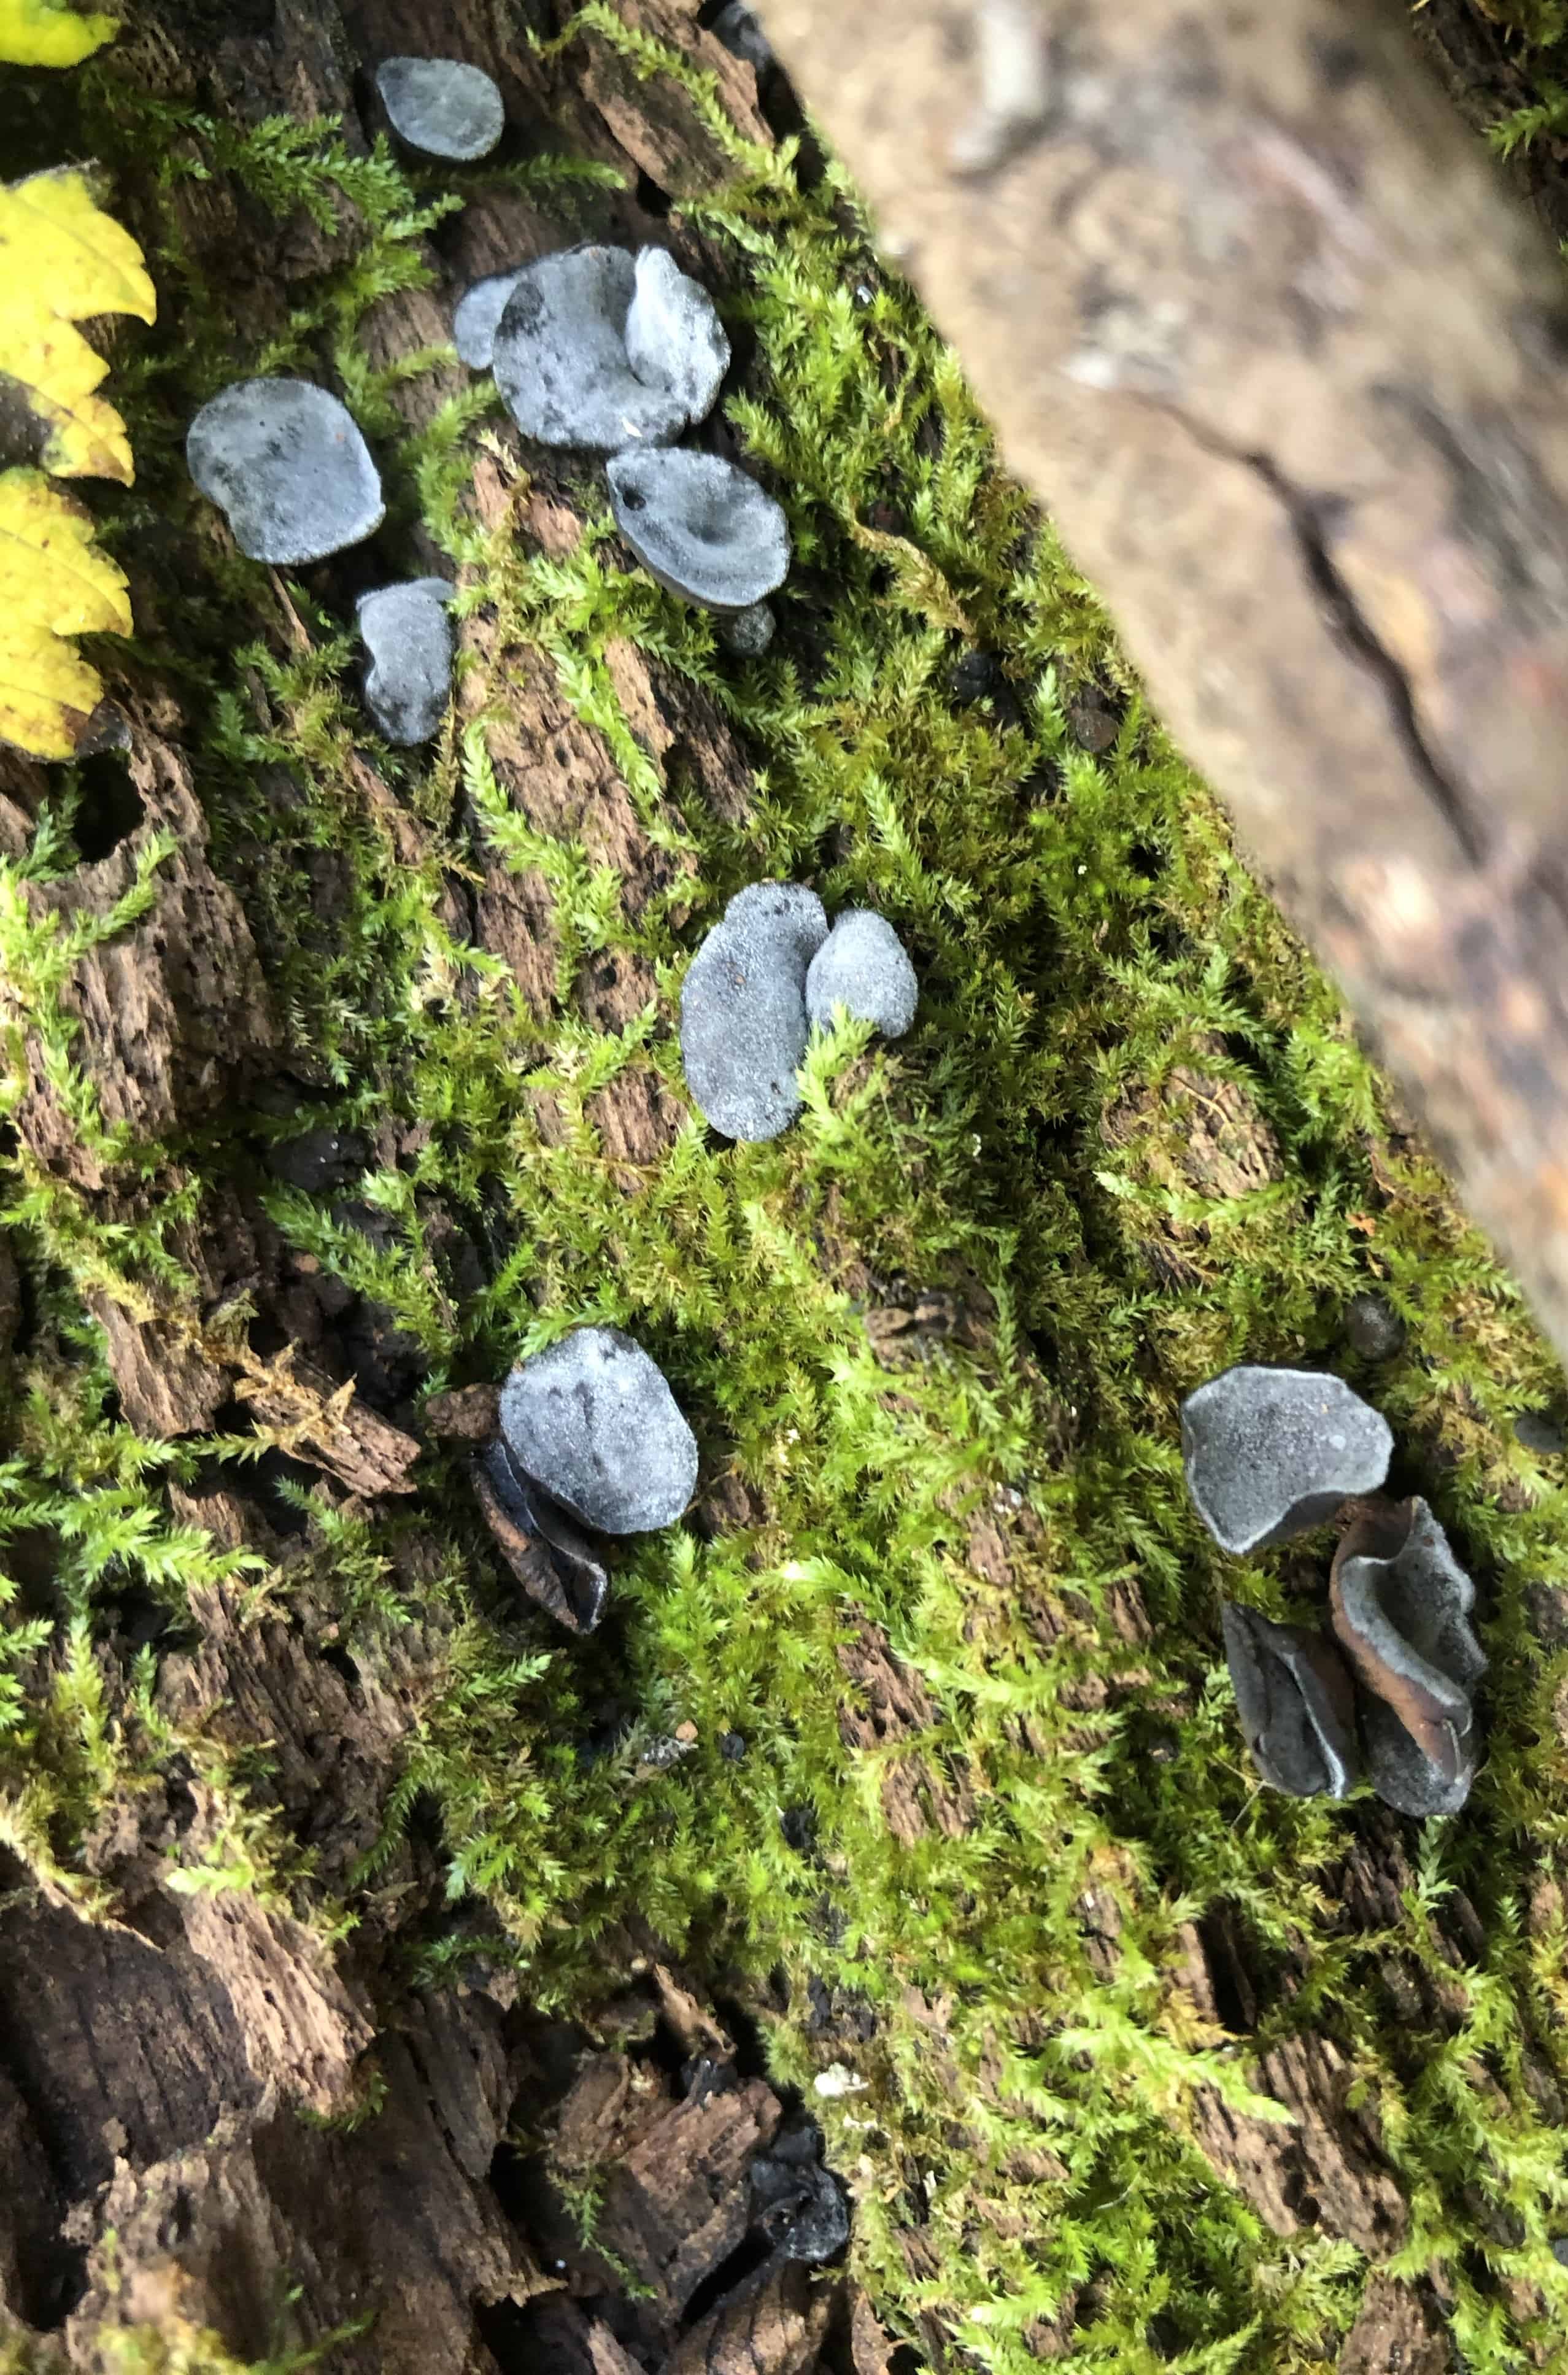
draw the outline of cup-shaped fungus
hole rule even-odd
[[[607,465],[612,507],[618,526],[637,556],[661,585],[698,605],[722,613],[748,609],[779,587],[787,573],[791,553],[788,526],[782,509],[748,474],[722,457],[700,452],[630,450],[617,454]]]
[[[240,549],[253,560],[285,567],[315,561],[359,543],[372,533],[384,516],[380,477],[356,422],[336,396],[312,384],[290,377],[265,377],[231,384],[200,409],[186,433],[187,466],[197,488],[224,510]]]
[[[426,156],[445,161],[472,162],[488,155],[498,145],[505,127],[504,103],[496,83],[483,69],[456,60],[400,55],[383,60],[375,71],[376,88],[395,133],[410,148]]]
[[[1244,1737],[1256,1767],[1267,1783],[1289,1794],[1345,1796],[1357,1779],[1361,1762],[1356,1740],[1354,1691],[1345,1661],[1332,1641],[1303,1627],[1280,1624],[1240,1604],[1225,1603],[1220,1613],[1228,1662]]]
[[[525,266],[489,275],[470,286],[458,301],[454,311],[454,339],[460,360],[472,370],[490,370],[493,360],[495,337],[503,311]]]
[[[383,587],[361,596],[356,609],[357,622],[371,660],[365,678],[365,701],[383,734],[395,745],[410,746],[430,738],[439,727],[450,694],[454,650],[452,628],[445,606],[453,589],[444,580],[430,578]]]
[[[519,428],[543,443],[604,454],[667,443],[711,406],[730,351],[710,298],[658,252],[646,249],[639,258],[615,247],[585,245],[544,257],[520,270],[493,330],[491,360],[498,388]],[[637,355],[628,347],[634,319],[637,325]]]
[[[751,885],[732,899],[689,966],[681,997],[680,1047],[688,1086],[705,1120],[732,1139],[759,1142],[779,1135],[798,1117],[802,1101],[796,1076],[808,1039],[805,983],[811,960],[828,935],[826,916],[817,894],[800,886],[777,882]]]
[[[514,1577],[532,1599],[568,1628],[582,1635],[593,1631],[600,1621],[607,1595],[608,1575],[594,1549],[565,1511],[521,1471],[501,1437],[489,1443],[475,1459],[473,1472],[476,1493],[491,1533]]]
[[[892,927],[874,911],[851,908],[841,915],[812,961],[806,982],[808,1020],[819,1027],[831,1025],[835,1007],[843,1006],[853,1019],[870,1022],[889,1039],[903,1035],[914,1022],[919,988],[913,963]]]
[[[1390,1429],[1381,1415],[1333,1375],[1240,1364],[1198,1388],[1181,1406],[1181,1428],[1186,1482],[1198,1514],[1222,1549],[1237,1556],[1277,1544],[1329,1520],[1347,1498],[1377,1491],[1385,1478],[1393,1444]]]
[[[1478,1758],[1473,1696],[1487,1662],[1468,1623],[1475,1590],[1426,1502],[1419,1497],[1399,1504],[1375,1495],[1358,1509],[1336,1553],[1330,1577],[1333,1628],[1367,1695],[1362,1716],[1369,1779],[1385,1802],[1412,1816],[1451,1813],[1465,1803]]]
[[[730,347],[711,299],[701,285],[681,272],[667,250],[645,246],[636,257],[634,293],[623,325],[627,355],[632,372],[648,386],[665,388],[684,406],[688,423],[703,419],[713,408],[730,360]]]
[[[690,1501],[699,1470],[697,1445],[660,1369],[643,1350],[618,1328],[585,1325],[513,1368],[501,1390],[501,1433],[516,1469],[585,1525],[613,1536],[655,1530],[677,1520]]]

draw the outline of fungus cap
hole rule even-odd
[[[453,325],[454,341],[461,360],[472,370],[488,370],[492,367],[496,331],[507,302],[525,266],[489,275],[470,285],[454,307]]]
[[[697,1445],[660,1369],[643,1348],[618,1328],[584,1325],[513,1368],[501,1392],[501,1432],[516,1468],[584,1524],[611,1535],[652,1531],[676,1521],[686,1507],[697,1480]]]
[[[360,542],[377,528],[384,515],[380,477],[357,423],[337,397],[311,383],[292,377],[263,376],[230,384],[198,411],[186,435],[186,462],[196,487],[223,509],[240,549],[253,560],[285,567],[315,561]]]
[[[427,578],[378,588],[360,597],[356,609],[357,622],[371,660],[364,683],[367,705],[388,741],[409,747],[430,738],[439,728],[450,695],[454,648],[453,630],[445,607],[453,589],[443,579]]]
[[[1181,1429],[1186,1481],[1197,1510],[1221,1548],[1237,1556],[1272,1546],[1329,1520],[1345,1500],[1378,1490],[1385,1478],[1392,1449],[1392,1434],[1382,1415],[1331,1374],[1239,1364],[1197,1388],[1181,1406]]]
[[[681,450],[652,452],[631,450],[617,454],[607,467],[616,524],[638,557],[661,585],[696,604],[723,613],[748,609],[778,588],[787,573],[792,550],[784,510],[748,474],[720,456]]]
[[[751,885],[734,898],[694,957],[682,986],[679,1042],[688,1087],[706,1121],[738,1141],[760,1142],[777,1136],[796,1118],[803,1104],[796,1074],[809,1038],[804,989],[809,963],[828,933],[820,900],[804,886],[777,882]]]
[[[680,433],[690,419],[684,403],[668,386],[645,384],[632,371],[626,346],[626,325],[636,285],[635,259],[623,249],[588,244],[544,257],[519,271],[492,336],[492,364],[498,387],[517,425],[525,434],[552,446],[613,455],[625,447],[664,444]]]
[[[831,1026],[836,1007],[843,1006],[853,1019],[869,1022],[890,1039],[904,1035],[914,1022],[918,998],[918,981],[912,963],[893,927],[873,910],[848,909],[835,922],[828,939],[813,959],[806,984],[809,1022],[820,1027]]]
[[[504,104],[498,85],[483,69],[457,60],[399,55],[383,60],[375,70],[376,87],[395,132],[410,148],[442,161],[473,162],[489,153],[501,140],[505,127]]]

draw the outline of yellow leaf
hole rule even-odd
[[[67,67],[79,63],[118,31],[118,18],[109,15],[79,12],[54,0],[0,0],[0,63],[29,66]]]
[[[0,471],[0,738],[40,758],[68,759],[75,753],[103,690],[100,679],[67,639],[86,632],[131,632],[132,620],[125,579],[116,564],[94,546],[92,517],[36,470]]]
[[[131,313],[150,323],[155,317],[156,295],[135,239],[99,207],[91,175],[78,169],[61,169],[0,187],[0,398],[6,377],[18,384],[24,407],[43,426],[42,466],[58,476],[105,476],[131,484],[134,467],[123,421],[113,408],[93,394],[109,367],[72,325],[79,319],[112,312]]]

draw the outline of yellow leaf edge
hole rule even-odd
[[[120,20],[115,16],[96,12],[81,12],[56,4],[56,0],[0,0],[0,64],[63,69],[77,65],[118,33]]]
[[[130,633],[132,626],[126,579],[116,563],[95,545],[92,515],[40,470],[16,468],[0,472],[0,739],[35,758],[56,762],[75,757],[103,692],[101,679],[70,638],[88,631]]]

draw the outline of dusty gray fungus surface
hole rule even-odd
[[[748,474],[720,456],[690,451],[629,451],[618,453],[607,467],[616,524],[635,553],[661,585],[699,605],[719,611],[745,611],[776,590],[787,573],[792,550],[784,512]]]
[[[187,432],[185,457],[196,488],[224,510],[238,546],[249,558],[278,566],[301,565],[353,546],[373,533],[384,516],[380,477],[361,433],[345,406],[326,390],[297,378],[264,376],[230,384],[200,409]]]
[[[504,308],[521,277],[523,267],[487,276],[470,286],[458,301],[454,313],[454,341],[461,360],[472,370],[489,370],[492,367],[495,336]]]
[[[1197,1511],[1222,1549],[1236,1556],[1271,1546],[1328,1521],[1347,1498],[1377,1491],[1385,1481],[1392,1450],[1392,1433],[1383,1417],[1338,1377],[1323,1373],[1240,1364],[1197,1388],[1181,1406],[1181,1429],[1186,1480]]]
[[[656,1530],[678,1519],[695,1487],[699,1461],[696,1443],[659,1367],[634,1340],[614,1327],[584,1326],[513,1369],[501,1392],[500,1429],[515,1467],[584,1524],[613,1536]]]
[[[1269,1785],[1292,1795],[1327,1794],[1343,1799],[1359,1777],[1361,1759],[1356,1737],[1354,1689],[1349,1670],[1334,1642],[1304,1627],[1276,1623],[1255,1610],[1227,1602],[1220,1613],[1228,1663],[1244,1737],[1257,1769]]]
[[[386,739],[402,747],[418,744],[436,734],[444,715],[451,689],[454,638],[445,605],[453,589],[443,580],[430,578],[384,587],[363,595],[357,605],[357,622],[371,660],[365,678],[365,702]]]
[[[709,1124],[733,1139],[754,1142],[776,1138],[799,1116],[802,1101],[796,1076],[808,1039],[805,981],[811,960],[828,935],[825,913],[815,892],[797,885],[775,882],[752,885],[734,897],[691,962],[681,991],[680,1046],[687,1083],[699,1108]]]
[[[666,388],[683,408],[688,424],[705,419],[716,400],[730,357],[729,343],[710,296],[698,283],[682,273],[666,250],[645,246],[636,256],[633,296],[623,325],[627,357],[633,373],[647,386]]]
[[[585,245],[548,256],[519,270],[492,332],[492,364],[498,388],[520,430],[544,443],[607,455],[628,448],[666,445],[711,406],[730,352],[711,300],[660,251],[647,249],[639,257],[609,246]],[[634,325],[643,376],[628,347]]]
[[[446,161],[473,162],[488,155],[500,142],[505,128],[504,105],[498,86],[483,69],[456,60],[400,55],[383,60],[375,71],[375,85],[394,130],[407,146],[430,158]]]
[[[871,1023],[890,1039],[905,1034],[914,1020],[919,987],[913,963],[892,927],[873,910],[848,909],[836,920],[828,938],[812,961],[806,982],[808,1021],[820,1028],[831,1025],[835,1008],[842,1005],[853,1019]]]

